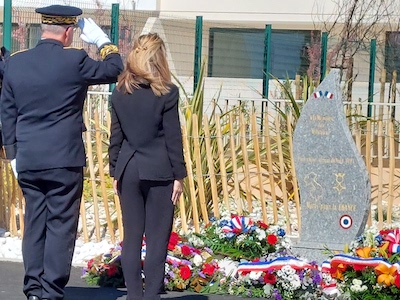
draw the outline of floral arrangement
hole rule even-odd
[[[351,243],[349,247],[345,249],[345,253],[334,255],[330,261],[332,277],[337,281],[337,288],[341,295],[340,299],[383,299],[400,299],[400,229],[397,227],[378,230],[372,227],[367,229],[361,236]]]
[[[287,256],[273,259],[269,261],[255,261],[247,263],[241,263],[238,267],[238,276],[232,279],[226,292],[233,295],[281,300],[298,299],[329,299],[328,295],[324,298],[323,288],[332,282],[331,276],[322,276],[317,263],[308,263],[294,257]]]
[[[87,266],[83,270],[82,278],[84,278],[88,284],[93,285],[97,285],[107,287],[124,287],[125,283],[120,260],[122,247],[122,242],[115,247],[110,249],[109,253],[99,255],[88,261]]]
[[[243,259],[250,260],[262,257],[272,253],[284,252],[290,248],[290,240],[285,237],[285,230],[277,226],[271,226],[261,221],[254,221],[249,217],[233,215],[223,217],[220,219],[212,218],[201,233],[192,234],[197,237],[201,243],[200,245],[209,247],[215,254],[229,257],[233,259]]]
[[[360,299],[379,299],[383,300],[400,299],[400,228],[396,227],[379,230],[370,227],[359,237],[346,246],[343,253],[332,254],[329,260],[320,265],[314,262],[307,262],[291,255],[290,244],[283,229],[275,225],[268,225],[260,221],[255,221],[247,217],[233,215],[217,220],[213,218],[201,232],[182,236],[175,232],[171,234],[165,268],[165,286],[167,290],[187,290],[203,293],[227,294],[276,300],[302,299],[315,300],[337,299],[341,300]],[[83,277],[89,284],[118,287],[125,285],[120,261],[121,245],[111,249],[110,253],[93,258],[84,269]],[[145,246],[143,251],[145,256]]]
[[[218,262],[213,256],[212,250],[208,248],[196,248],[185,242],[183,240],[177,233],[172,232],[168,248],[169,251],[167,257],[165,271],[165,285],[167,290],[185,290],[190,289],[199,292],[206,286],[219,280],[223,275],[218,264]]]

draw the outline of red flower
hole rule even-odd
[[[180,273],[180,275],[183,280],[186,280],[190,278],[191,276],[191,272],[190,268],[186,265],[179,267]]]
[[[168,250],[174,250],[175,247],[180,240],[180,236],[175,232],[172,232],[170,236],[168,247]]]
[[[260,228],[264,229],[268,229],[269,227],[266,223],[259,221],[258,220],[257,224]]]
[[[400,288],[400,274],[397,274],[395,278],[395,279],[394,283],[397,288]]]
[[[263,278],[264,279],[264,283],[268,283],[272,285],[274,285],[276,282],[276,276],[274,274],[270,273],[266,273]]]
[[[184,256],[188,256],[191,255],[192,252],[190,247],[186,245],[183,245],[181,248],[181,252]]]
[[[253,262],[259,262],[260,260],[260,258],[256,258],[251,261]]]
[[[214,274],[216,267],[214,265],[207,263],[205,263],[202,270],[205,275],[213,276],[212,275]]]
[[[267,240],[270,245],[275,245],[278,241],[278,239],[276,235],[271,234],[267,236]]]
[[[88,269],[91,269],[93,265],[94,259],[90,259],[87,264]]]
[[[200,249],[192,248],[191,251],[197,254],[201,254],[201,250]]]
[[[117,268],[113,263],[111,266],[110,264],[108,268],[107,269],[107,276],[111,277],[115,275],[117,272]]]

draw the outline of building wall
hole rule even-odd
[[[314,0],[306,0],[302,1],[294,0],[277,1],[265,0],[252,0],[248,1],[236,0],[205,0],[201,1],[189,0],[161,0],[159,9],[162,15],[168,16],[169,15],[180,16],[186,18],[192,18],[198,15],[202,15],[207,20],[248,22],[261,23],[299,23],[312,24],[315,19],[315,14],[319,13],[328,14],[333,14],[334,3],[330,1],[317,1],[317,3],[323,2],[324,4],[316,4]]]

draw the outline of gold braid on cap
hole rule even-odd
[[[77,18],[74,16],[58,16],[44,15],[43,13],[42,18],[42,24],[59,25],[76,25],[77,23]]]
[[[112,44],[108,44],[104,46],[103,46],[100,51],[100,55],[103,60],[110,54],[117,53],[119,53],[119,50],[117,46]]]

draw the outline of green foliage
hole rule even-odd
[[[205,135],[203,123],[204,114],[204,85],[205,69],[206,63],[203,61],[197,87],[192,96],[188,95],[183,86],[175,76],[175,79],[180,87],[183,95],[180,106],[183,119],[182,126],[184,126],[188,139],[188,145],[189,155],[192,162],[194,185],[194,195],[191,195],[190,185],[187,178],[185,179],[184,192],[184,201],[187,212],[187,218],[193,217],[193,205],[190,198],[200,199],[199,192],[200,178],[203,182],[205,197],[205,202],[207,209],[207,213],[211,213],[213,206],[211,185],[210,170],[207,159],[206,140],[203,138]],[[217,194],[221,195],[223,191],[222,184],[223,180],[229,185],[233,185],[232,179],[234,169],[229,140],[230,135],[237,136],[239,133],[239,128],[231,128],[229,121],[229,115],[232,114],[238,116],[240,112],[246,112],[242,105],[237,106],[224,113],[219,106],[215,105],[210,115],[206,121],[208,124],[210,132],[210,142],[211,158],[216,176],[215,179],[217,190]],[[236,157],[236,166],[239,170],[244,164],[244,155],[240,145],[236,145],[234,150]],[[219,153],[217,131],[217,126],[220,126],[223,137],[223,150],[224,164],[222,164]],[[195,137],[201,137],[197,140],[199,143],[200,167],[196,164]],[[224,168],[227,174],[226,178],[221,177],[222,168]],[[201,211],[199,201],[197,201],[197,211]],[[220,123],[216,125],[216,117],[219,117]],[[240,194],[245,192],[240,186]],[[197,119],[197,123],[193,122]]]

